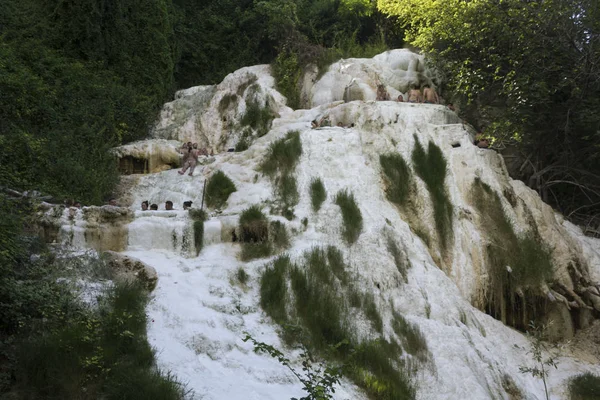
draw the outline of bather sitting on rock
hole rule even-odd
[[[398,102],[404,102],[404,99],[401,93],[399,96],[398,94],[397,101]]]
[[[174,210],[173,207],[173,202],[171,201],[166,201],[165,204],[165,210]]]
[[[436,91],[427,84],[426,83],[423,87],[423,91],[424,103],[431,104],[439,104],[439,97]]]
[[[143,201],[141,204],[141,209],[142,211],[146,211],[148,210],[149,202],[147,201]]]
[[[151,204],[150,206],[150,210],[158,210],[158,205],[156,204]]]
[[[377,86],[377,90],[376,101],[388,101],[390,100],[390,96],[385,87],[382,83]]]
[[[422,98],[421,91],[418,89],[413,85],[409,91],[408,96],[408,102],[411,103],[422,103]]]
[[[455,107],[454,107],[453,103],[448,103],[447,106],[448,109],[454,112],[456,111]]]
[[[187,210],[191,208],[192,207],[192,203],[194,202],[190,201],[186,201],[184,202],[183,203],[183,210]]]

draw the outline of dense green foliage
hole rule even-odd
[[[373,335],[379,336],[383,330],[383,320],[378,310],[376,296],[370,293],[364,293],[349,283],[350,269],[344,262],[342,254],[336,247],[316,248],[306,251],[302,260],[297,264],[292,263],[289,256],[281,256],[266,268],[261,279],[261,306],[271,318],[284,327],[283,338],[290,344],[298,342],[317,354],[344,365],[343,373],[367,392],[370,399],[414,399],[415,391],[403,354],[403,346],[393,338],[389,341],[382,338],[372,339]],[[410,354],[409,359],[426,360],[427,346],[417,327],[399,319],[397,331],[398,339],[406,344],[406,352]],[[363,327],[363,317],[372,323],[372,332],[364,337],[359,337],[356,323]],[[300,327],[301,333],[290,331],[289,326]]]
[[[219,208],[224,206],[231,193],[236,192],[237,188],[231,179],[222,171],[218,169],[209,179],[206,186],[205,200],[208,207],[215,208]]]
[[[497,1],[378,0],[378,8],[391,15],[398,16],[407,30],[407,39],[431,56],[431,60],[443,74],[454,103],[461,103],[463,116],[495,139],[494,147],[516,146],[521,153],[512,172],[539,192],[544,200],[555,205],[566,215],[575,218],[597,215],[600,210],[600,74],[600,34],[600,9],[596,0],[554,0],[532,1],[511,0]],[[596,227],[599,221],[591,221]],[[514,156],[520,152],[510,151]]]
[[[591,400],[600,398],[600,377],[588,372],[576,376],[569,381],[569,388],[570,400]]]
[[[485,247],[489,272],[489,290],[487,310],[490,314],[513,326],[525,329],[529,320],[528,313],[535,313],[535,304],[533,310],[522,307],[521,300],[514,297],[513,293],[518,290],[528,293],[525,289],[531,289],[533,298],[537,289],[553,277],[553,265],[549,250],[543,247],[535,230],[518,236],[502,207],[502,203],[498,195],[486,184],[477,178],[472,187],[473,202],[481,217],[481,226],[490,243]],[[520,315],[514,315],[513,309]]]
[[[242,243],[242,249],[240,257],[244,261],[266,257],[271,255],[273,251],[273,247],[269,239],[269,223],[266,216],[257,205],[253,205],[241,213],[239,221],[239,239]]]
[[[412,158],[417,175],[424,181],[430,194],[434,210],[434,218],[438,235],[442,249],[446,250],[449,243],[453,236],[452,227],[453,220],[452,219],[453,207],[449,197],[445,182],[447,171],[447,163],[440,148],[430,140],[427,153],[415,135],[415,146],[412,154]]]
[[[361,211],[357,204],[353,193],[346,190],[341,190],[336,195],[334,201],[340,208],[342,213],[343,225],[342,236],[346,242],[350,245],[354,244],[362,232],[363,226],[363,219]]]
[[[145,137],[162,103],[169,99],[176,88],[217,83],[228,73],[244,66],[271,62],[280,54],[289,52],[289,43],[301,44],[308,49],[331,49],[337,58],[342,41],[352,41],[352,52],[357,54],[376,38],[393,46],[401,42],[401,31],[369,3],[344,0],[189,1],[177,0],[117,0],[107,3],[90,0],[67,2],[60,0],[5,0],[0,6],[0,184],[22,190],[37,189],[60,198],[73,198],[88,204],[100,204],[110,196],[118,177],[116,161],[109,151],[114,146]],[[243,120],[261,135],[269,128],[273,115],[269,107],[251,103]],[[247,139],[238,146],[239,152],[249,144]]]
[[[291,131],[286,134],[286,137],[273,142],[270,146],[267,153],[260,166],[261,171],[270,176],[273,176],[279,172],[280,174],[284,175],[292,172],[298,162],[300,157],[302,154],[302,145],[299,131]]]

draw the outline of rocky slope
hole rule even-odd
[[[348,319],[360,340],[377,337],[395,341],[393,322],[397,313],[418,326],[424,337],[431,357],[412,373],[419,399],[543,399],[543,381],[518,373],[519,366],[530,364],[527,339],[521,332],[532,318],[541,323],[553,320],[550,336],[555,340],[576,339],[562,350],[559,368],[549,376],[552,398],[565,398],[565,380],[582,371],[600,372],[598,354],[593,352],[594,336],[589,334],[600,309],[600,241],[584,237],[580,230],[554,211],[520,181],[511,180],[498,153],[471,145],[474,132],[443,105],[375,101],[377,84],[383,84],[393,99],[413,83],[437,83],[435,74],[426,68],[421,57],[406,50],[394,50],[369,59],[341,60],[317,81],[317,74],[306,74],[302,95],[311,109],[293,111],[285,105],[285,98],[276,91],[268,66],[246,67],[231,74],[219,85],[191,88],[177,93],[175,101],[166,104],[149,140],[115,149],[119,157],[145,166],[147,173],[125,177],[120,206],[48,211],[45,216],[46,237],[78,247],[120,251],[139,259],[158,270],[159,280],[149,312],[152,322],[148,331],[162,367],[170,369],[203,399],[278,399],[301,395],[300,386],[286,369],[265,356],[254,354],[250,345],[241,341],[245,331],[264,341],[281,347],[277,326],[260,307],[260,278],[273,257],[244,262],[240,260],[238,216],[251,205],[259,205],[269,217],[284,224],[291,241],[286,253],[300,263],[304,252],[314,247],[331,245],[340,249],[354,288],[372,297],[384,323],[379,334],[359,312]],[[283,205],[278,181],[263,173],[260,167],[272,144],[292,131],[299,131],[302,153],[292,172],[299,193],[297,204]],[[219,169],[232,179],[237,189],[220,209],[208,209],[209,218],[204,224],[204,248],[196,255],[193,221],[181,205],[188,200],[201,207],[204,181]],[[341,189],[352,192],[363,217],[363,229],[353,245],[343,238],[343,217],[333,198]],[[177,141],[194,141],[215,151],[214,157],[203,157],[194,177],[178,175],[174,169]],[[317,213],[312,208],[309,188],[314,177],[322,179],[328,197]],[[399,180],[383,168],[381,156],[400,156],[408,167]],[[335,398],[367,398],[362,389],[345,379]],[[139,211],[139,204],[146,199],[161,206],[171,199],[178,211]],[[391,193],[396,186],[407,188],[403,200],[391,201]],[[247,283],[241,285],[234,276],[240,266],[250,275]],[[311,120],[328,120],[330,126],[311,129]],[[244,141],[248,148],[242,152],[225,152]],[[291,207],[295,216],[289,221],[278,214]]]

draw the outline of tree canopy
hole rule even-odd
[[[519,159],[522,164],[514,172],[529,185],[539,191],[545,201],[552,203],[567,215],[587,217],[598,214],[600,198],[600,4],[593,0],[545,0],[535,1],[513,0],[484,1],[444,0],[378,0],[378,8],[387,14],[397,16],[406,29],[407,40],[424,51],[444,75],[446,88],[463,106],[464,116],[493,137],[497,148],[516,145],[522,155]]]

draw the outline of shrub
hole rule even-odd
[[[287,101],[286,104],[293,109],[298,109],[300,106],[300,79],[302,75],[302,68],[299,62],[296,54],[288,50],[280,52],[279,54],[272,64],[273,77],[275,78],[276,86],[277,90],[286,97]]]
[[[391,154],[380,155],[380,162],[385,183],[386,183],[386,195],[388,200],[400,206],[404,206],[408,200],[410,192],[411,182],[411,172],[407,163],[399,153],[389,153]]]
[[[322,204],[326,199],[327,195],[326,190],[322,181],[321,178],[312,178],[310,185],[310,194],[312,207],[315,212],[318,212],[322,205]]]
[[[591,400],[600,398],[600,377],[588,372],[580,374],[572,378],[569,383],[569,388],[570,400]]]
[[[415,135],[415,147],[412,154],[412,159],[415,167],[415,171],[424,182],[430,194],[434,211],[434,219],[441,246],[443,250],[447,249],[449,242],[452,237],[452,221],[453,207],[447,192],[445,181],[447,170],[447,163],[440,148],[430,140],[427,153]]]
[[[335,195],[335,204],[339,206],[341,209],[343,221],[343,229],[342,236],[350,246],[351,245],[356,242],[363,228],[363,221],[362,214],[356,203],[354,196],[352,193],[346,190],[342,190]]]
[[[267,153],[260,166],[261,171],[271,177],[272,177],[278,172],[285,175],[293,171],[302,153],[302,146],[299,131],[289,131],[285,138],[280,139],[272,143],[269,148]]]
[[[235,152],[240,152],[244,151],[248,149],[251,143],[250,138],[246,137],[241,137],[235,146]]]
[[[255,259],[268,257],[273,254],[273,250],[272,245],[268,242],[260,242],[256,243],[242,243],[242,250],[240,254],[240,259],[243,261],[249,261]]]
[[[220,170],[212,175],[209,179],[206,186],[206,192],[205,197],[207,206],[212,208],[217,207],[222,207],[227,201],[231,193],[237,191],[235,184],[231,180],[225,173]]]

